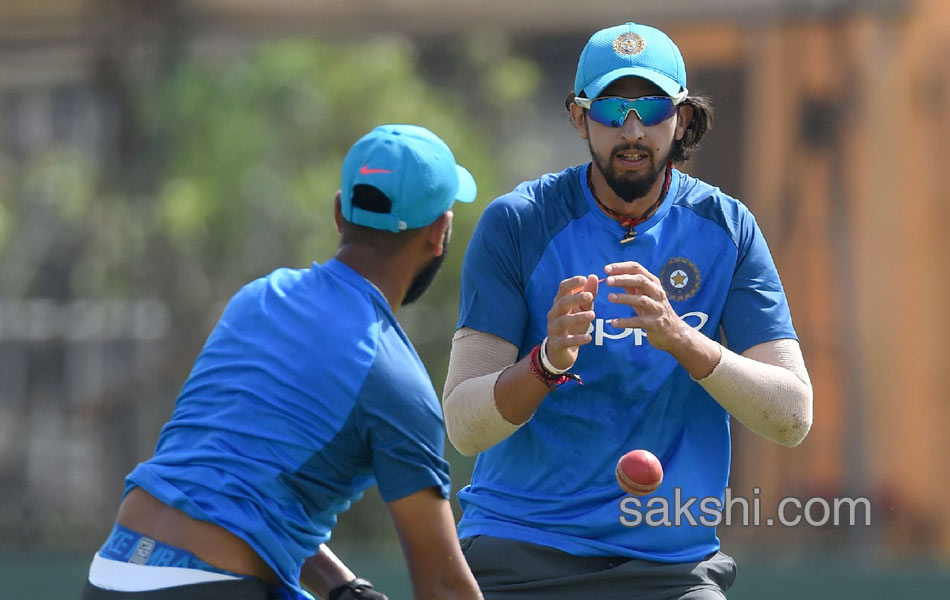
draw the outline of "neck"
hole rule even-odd
[[[609,185],[603,175],[594,163],[590,163],[588,172],[589,184],[594,195],[598,202],[620,216],[632,219],[639,219],[650,216],[646,212],[651,211],[665,193],[669,167],[659,176],[646,194],[629,202],[620,198]]]
[[[401,260],[400,254],[384,255],[376,249],[363,245],[350,243],[341,245],[334,254],[334,258],[351,268],[377,287],[386,299],[393,313],[397,312],[416,273],[407,267],[407,261]]]

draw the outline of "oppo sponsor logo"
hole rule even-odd
[[[593,341],[596,346],[602,346],[606,340],[618,340],[633,336],[633,345],[640,346],[646,342],[647,336],[646,332],[640,328],[625,328],[621,329],[615,328],[610,324],[611,319],[596,318],[588,328],[588,333],[593,335]],[[709,317],[706,313],[695,311],[680,315],[693,329],[701,329],[707,322]]]

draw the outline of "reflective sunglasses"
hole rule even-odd
[[[683,91],[675,97],[659,96],[649,96],[632,99],[620,97],[600,97],[593,99],[574,97],[574,103],[583,108],[587,109],[589,115],[594,121],[610,127],[617,128],[622,126],[631,112],[635,113],[645,127],[656,125],[670,118],[676,112],[676,106],[686,100],[687,92]]]

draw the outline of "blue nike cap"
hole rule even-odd
[[[574,93],[578,96],[583,94],[592,99],[600,95],[605,88],[620,77],[633,76],[644,78],[655,84],[669,96],[674,97],[687,91],[685,65],[679,49],[664,32],[649,26],[629,22],[625,24],[600,30],[590,38],[580,55],[574,85]]]
[[[347,221],[367,227],[395,232],[427,226],[450,208],[455,201],[472,202],[477,195],[477,186],[470,172],[457,164],[449,147],[437,136],[426,128],[413,125],[383,125],[376,128],[358,140],[347,153],[342,166],[341,189],[342,214]],[[352,205],[354,186],[367,185],[377,188],[392,203],[389,212],[375,212]]]

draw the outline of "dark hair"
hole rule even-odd
[[[711,129],[713,122],[713,107],[710,99],[705,96],[687,96],[681,105],[691,106],[693,110],[693,114],[682,138],[674,142],[671,160],[676,164],[684,162],[689,159],[694,151],[698,149],[701,140],[707,130]]]
[[[395,251],[414,237],[425,228],[418,228],[395,232],[377,229],[356,224],[343,219],[341,243],[354,243],[372,247],[385,252]],[[354,186],[351,202],[354,206],[370,212],[385,214],[389,214],[392,207],[392,202],[382,191],[371,185],[359,184]]]
[[[358,184],[353,186],[351,201],[352,206],[374,213],[385,214],[390,214],[392,209],[392,201],[387,195],[374,186],[366,184]]]
[[[671,159],[674,163],[682,163],[689,159],[694,151],[698,149],[701,140],[707,130],[711,129],[713,121],[713,108],[710,98],[703,96],[689,96],[680,104],[692,107],[693,114],[682,139],[674,141]],[[575,95],[572,90],[565,99],[565,107],[570,113],[570,108],[574,101]]]

